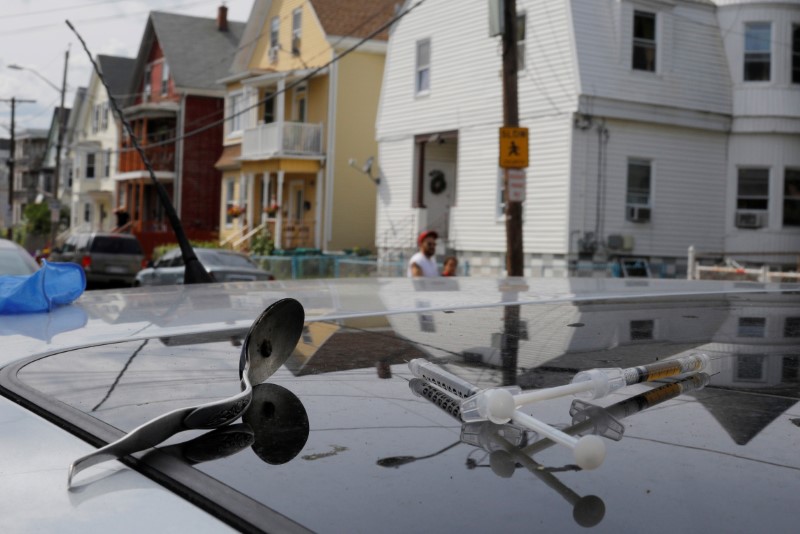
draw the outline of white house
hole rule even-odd
[[[800,163],[800,85],[790,77],[800,75],[798,52],[800,5],[752,2],[688,0],[517,0],[518,15],[525,28],[519,37],[520,67],[518,84],[520,125],[529,128],[529,161],[523,232],[526,275],[564,275],[574,260],[634,257],[648,259],[656,275],[674,276],[685,271],[687,247],[717,254],[746,253],[737,260],[791,264],[796,259],[788,254],[765,256],[764,252],[788,252],[800,250],[799,200],[793,190]],[[502,274],[506,242],[502,184],[498,170],[498,136],[502,118],[501,38],[489,36],[489,1],[481,0],[426,2],[398,22],[390,39],[377,127],[381,173],[376,244],[385,257],[404,247],[413,247],[413,237],[423,228],[437,229],[446,248],[470,263],[472,274]],[[766,61],[769,80],[744,80],[745,62],[753,75],[763,77]]]
[[[119,121],[115,118],[108,94],[97,73],[93,72],[80,107],[73,108],[74,122],[73,138],[70,147],[72,169],[71,206],[71,228],[75,231],[109,231],[117,225],[114,215],[115,182],[113,176],[118,174],[118,150],[121,131]],[[97,55],[97,61],[104,78],[118,101],[125,95],[129,86],[135,59],[103,55]]]

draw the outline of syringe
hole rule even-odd
[[[710,360],[706,354],[697,353],[687,356],[630,368],[596,368],[577,373],[570,384],[515,394],[507,389],[501,388],[492,388],[480,391],[461,402],[461,417],[466,422],[489,420],[499,425],[511,420],[514,409],[528,404],[572,394],[576,396],[591,399],[604,397],[622,387],[648,381],[675,376],[691,372],[698,372],[707,368]]]

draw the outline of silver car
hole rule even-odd
[[[12,241],[4,239],[0,239],[0,275],[25,275],[33,273],[38,269],[38,264],[24,248]]]
[[[198,258],[208,272],[213,276],[215,281],[222,282],[268,280],[274,280],[274,276],[260,268],[257,264],[244,254],[225,249],[218,249],[196,248],[195,252]],[[136,276],[134,285],[139,286],[183,284],[185,267],[179,247],[167,252],[151,266],[140,271]]]

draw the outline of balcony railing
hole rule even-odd
[[[167,146],[144,147],[144,151],[155,171],[165,171],[174,172],[175,158],[175,152],[174,145],[165,145]],[[147,170],[140,156],[137,151],[132,148],[120,153],[119,168],[121,173]]]
[[[314,156],[322,154],[322,124],[317,124],[290,122],[264,124],[245,130],[243,139],[242,154],[243,158],[284,156]]]

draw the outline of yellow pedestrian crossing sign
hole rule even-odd
[[[515,168],[519,169],[528,167],[528,128],[516,127],[501,127],[499,137],[500,141],[499,145],[499,166],[502,168]]]

